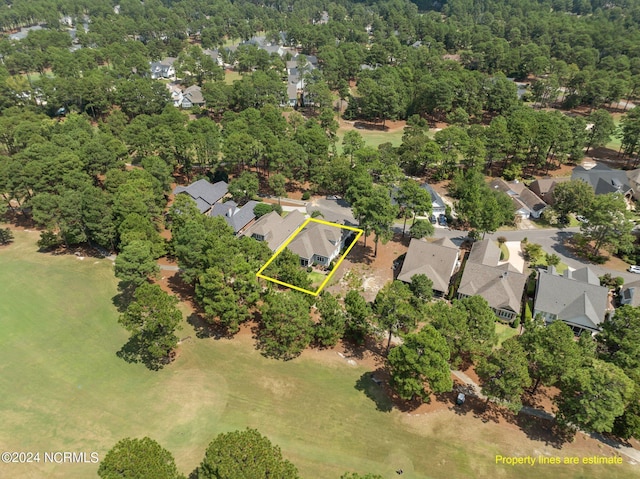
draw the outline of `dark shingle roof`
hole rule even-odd
[[[586,169],[581,166],[576,166],[572,173],[572,179],[579,179],[588,183],[591,185],[596,195],[619,192],[626,195],[631,189],[628,180],[626,172],[621,170],[615,170],[601,164],[596,164],[596,166],[590,169]]]
[[[234,201],[228,201],[224,203],[216,203],[211,210],[210,215],[213,217],[220,216],[224,217],[225,221],[233,228],[235,233],[237,233],[241,230],[255,218],[255,215],[253,211],[258,202],[253,200],[246,203],[243,207],[239,207]]]
[[[226,182],[222,181],[212,184],[203,178],[186,187],[180,186],[176,187],[173,192],[174,194],[185,193],[190,195],[196,202],[201,212],[203,213],[210,209],[213,204],[214,204],[227,194],[228,190],[228,185]]]

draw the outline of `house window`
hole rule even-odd
[[[262,235],[257,234],[253,234],[252,237],[257,240],[260,241],[264,241],[264,236]]]
[[[306,259],[301,258],[300,261],[301,262],[301,266],[306,267],[307,267],[309,263],[310,262]]]
[[[327,262],[327,258],[319,255],[314,255],[314,260],[319,263],[323,263],[323,264]]]

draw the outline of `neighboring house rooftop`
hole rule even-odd
[[[205,101],[202,94],[201,88],[197,85],[192,85],[184,90],[183,95],[183,106],[184,104],[184,100],[188,100],[191,105],[204,105]]]
[[[254,209],[258,202],[251,200],[242,207],[240,207],[233,201],[229,201],[222,203],[216,203],[209,213],[211,217],[222,216],[225,220],[233,229],[235,233],[239,232],[255,219]]]
[[[270,249],[273,251],[277,250],[295,231],[305,220],[305,216],[299,211],[295,210],[290,212],[283,218],[274,211],[265,215],[260,218],[252,225],[244,231],[243,235],[255,237],[260,240],[266,241]]]
[[[637,281],[626,284],[621,291],[620,294],[621,303],[625,305],[629,305],[635,307],[640,306],[640,281]]]
[[[287,247],[290,250],[301,258],[307,259],[311,260],[314,254],[329,258],[333,256],[337,245],[341,242],[344,230],[336,226],[332,226],[314,222],[310,222],[294,239]]]
[[[510,197],[518,214],[522,216],[530,216],[539,217],[541,212],[547,205],[543,200],[530,190],[522,183],[515,181],[509,183],[499,178],[494,180],[490,183],[490,187],[507,193]]]
[[[546,313],[554,318],[591,331],[597,331],[604,320],[607,311],[608,289],[600,285],[596,274],[587,267],[572,272],[567,270],[561,275],[556,275],[555,268],[551,267],[546,271],[542,271],[539,276],[535,301],[534,312]]]
[[[553,195],[553,192],[556,186],[559,184],[570,180],[572,178],[566,177],[558,177],[554,178],[542,178],[534,181],[529,185],[529,189],[540,198],[549,205],[553,205],[555,202]]]
[[[218,201],[228,193],[228,185],[226,182],[222,181],[212,184],[203,178],[186,187],[182,186],[177,186],[172,193],[177,194],[184,193],[190,195],[196,202],[201,213],[205,213],[207,211]]]
[[[576,166],[572,173],[571,179],[579,179],[586,182],[591,185],[596,195],[619,192],[626,195],[632,192],[631,187],[628,180],[626,172],[622,170],[612,169],[605,165],[601,164],[597,164],[593,168],[587,169],[581,166]]]
[[[444,212],[446,206],[441,196],[429,185],[429,184],[425,183],[420,186],[424,189],[431,195],[432,203],[432,211],[440,211]]]
[[[459,256],[459,249],[447,238],[443,238],[430,243],[423,240],[412,239],[400,272],[397,279],[410,284],[413,275],[424,274],[433,282],[433,289],[444,294],[448,293],[449,287],[450,279],[456,267]]]
[[[527,279],[527,276],[519,272],[509,263],[499,265],[500,257],[500,249],[493,240],[487,239],[474,243],[467,260],[458,290],[458,294],[462,296],[471,296],[478,295],[484,298],[500,317],[499,310],[507,311],[517,315],[520,311],[521,302]]]

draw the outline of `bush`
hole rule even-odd
[[[307,273],[309,273],[313,272],[313,268],[310,266],[308,266],[307,269]]]
[[[253,212],[257,218],[259,218],[273,211],[272,206],[264,203],[258,203],[254,208]]]
[[[507,242],[507,238],[503,236],[499,236],[497,239],[498,243],[501,245]]]
[[[319,210],[315,210],[311,212],[311,218],[322,217],[323,215]]]
[[[9,243],[13,241],[14,237],[13,232],[8,228],[4,228],[6,229],[0,229],[0,245],[4,245]]]
[[[271,207],[272,211],[278,212],[277,213],[281,216],[282,216],[283,210],[281,205],[277,204],[272,204]]]
[[[44,231],[40,233],[40,238],[37,243],[38,247],[42,250],[47,250],[52,249],[60,245],[61,241],[56,234],[50,231]]]
[[[304,191],[302,195],[302,200],[309,200],[311,196],[311,193],[308,191]]]

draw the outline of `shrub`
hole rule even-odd
[[[13,232],[8,228],[4,228],[6,229],[0,229],[0,245],[4,245],[9,243],[13,241],[14,237]]]
[[[37,242],[38,247],[42,250],[47,250],[52,249],[60,245],[61,241],[56,234],[50,231],[44,231],[40,233],[40,238]]]
[[[507,242],[507,238],[503,236],[499,236],[497,239],[498,243],[501,245]]]
[[[258,203],[254,208],[253,212],[257,218],[259,218],[272,211],[273,211],[272,206],[264,203]]]
[[[315,210],[311,212],[311,218],[322,217],[323,215],[319,210]]]
[[[278,212],[277,213],[281,216],[282,216],[283,210],[281,205],[277,204],[272,204],[271,207],[272,211]]]
[[[302,200],[309,200],[311,196],[311,193],[308,191],[304,191],[302,195]]]
[[[308,266],[307,269],[307,273],[311,273],[313,270],[314,269],[310,266]]]

